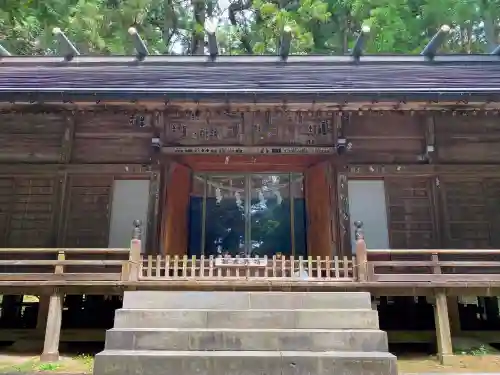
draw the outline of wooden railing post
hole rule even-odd
[[[141,259],[141,253],[142,247],[141,243],[142,231],[141,227],[142,223],[141,220],[134,220],[133,225],[132,239],[131,240],[129,262],[129,281],[138,281],[139,277],[139,273],[141,269],[140,265]]]
[[[363,223],[360,221],[354,221],[355,237],[355,252],[358,271],[358,281],[363,282],[368,281],[367,258],[367,251],[366,244],[362,227],[363,227]]]

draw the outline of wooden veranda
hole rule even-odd
[[[450,296],[470,295],[483,296],[500,296],[500,260],[483,261],[481,255],[495,259],[500,250],[474,250],[473,254],[467,250],[433,249],[414,250],[392,249],[367,249],[360,222],[356,222],[356,251],[351,257],[288,257],[282,256],[246,258],[183,257],[164,255],[141,255],[141,242],[140,227],[136,225],[130,247],[126,249],[77,249],[47,248],[0,249],[0,294],[38,295],[48,297],[45,312],[39,311],[39,319],[46,319],[42,359],[51,360],[57,357],[61,333],[62,306],[65,295],[120,294],[127,290],[274,290],[289,291],[293,290],[322,291],[367,291],[376,296],[427,296],[433,299],[435,322],[439,356],[445,361],[452,353],[451,335],[448,302]],[[39,322],[34,337],[42,337],[43,327]],[[27,331],[17,330],[18,337],[27,337]],[[17,334],[6,332],[12,337]]]

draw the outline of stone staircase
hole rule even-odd
[[[309,375],[397,375],[396,357],[388,353],[387,334],[378,328],[378,313],[371,309],[370,295],[366,293],[306,293],[284,292],[197,292],[136,291],[124,293],[123,308],[116,312],[114,328],[107,332],[105,350],[96,356],[93,375]]]

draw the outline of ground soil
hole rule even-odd
[[[444,366],[440,364],[435,356],[402,356],[398,357],[398,366],[399,372],[403,374],[424,373],[489,373],[487,372],[495,373],[493,372],[500,373],[500,356],[484,355],[486,356],[456,356],[452,366]]]

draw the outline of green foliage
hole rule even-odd
[[[221,52],[227,54],[239,54],[246,53],[242,36],[248,36],[248,42],[255,54],[275,54],[279,46],[279,36],[285,26],[291,27],[293,32],[292,53],[299,54],[311,53],[334,54],[348,53],[362,25],[369,25],[372,30],[366,49],[371,53],[418,53],[442,24],[449,24],[454,28],[444,50],[467,53],[491,51],[500,41],[500,0],[254,0],[247,3],[243,0],[203,0],[200,7],[201,0],[0,0],[0,39],[5,47],[13,53],[25,55],[40,54],[54,54],[57,48],[52,32],[53,27],[61,28],[83,54],[133,54],[133,46],[126,31],[131,25],[137,28],[146,42],[151,53],[187,53],[194,34],[199,37],[203,30],[203,19],[213,16],[221,19],[218,34]],[[242,5],[237,12],[237,25],[231,25],[228,19],[227,7],[233,3]],[[203,9],[203,4],[207,13],[195,20],[193,9]]]

